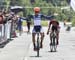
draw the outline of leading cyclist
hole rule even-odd
[[[48,29],[47,34],[49,34],[51,28],[50,39],[51,41],[51,33],[55,30],[57,36],[56,39],[57,40],[56,44],[58,45],[59,43],[58,39],[59,41],[59,30],[60,26],[59,28],[59,22],[53,17],[49,23],[49,25]],[[51,42],[50,44],[52,44]]]
[[[40,44],[40,48],[44,47],[43,46],[44,33],[44,32],[41,25],[41,18],[51,19],[50,18],[52,17],[50,16],[46,16],[42,14],[40,14],[40,7],[34,7],[34,14],[32,15],[27,15],[29,16],[28,19],[32,18],[34,22],[34,27],[32,31],[32,40],[34,48],[34,52],[35,51],[37,50],[35,42],[36,31],[39,30],[40,30],[41,40]]]

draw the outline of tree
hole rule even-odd
[[[22,0],[10,0],[10,6],[21,5],[22,5]]]
[[[1,10],[5,8],[6,8],[6,4],[7,4],[5,0],[0,0],[0,8]]]
[[[71,0],[66,0],[68,4],[69,4]]]
[[[34,4],[35,2],[35,0],[30,0],[31,4]]]

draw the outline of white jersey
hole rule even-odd
[[[37,18],[34,14],[34,19],[33,17],[34,21],[34,26],[41,25],[41,15],[37,15]]]
[[[30,16],[27,18],[32,18],[33,20],[34,26],[42,25],[41,24],[41,19],[42,17],[48,19],[52,18],[50,17],[52,16],[47,16],[40,14],[36,15],[32,14],[34,15],[28,15]]]

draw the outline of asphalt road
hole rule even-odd
[[[7,44],[6,45],[4,48],[0,48],[0,60],[75,60],[75,28],[73,27],[71,31],[65,31],[66,26],[65,28],[62,23],[60,23],[61,29],[60,28],[59,44],[57,48],[57,52],[50,52],[49,41],[50,43],[49,38],[49,37],[50,36],[46,35],[47,27],[45,27],[43,28],[45,32],[45,37],[43,43],[43,49],[40,49],[40,57],[36,57],[36,55],[37,55],[35,51],[33,51],[33,47],[31,39],[32,39],[32,38],[31,34],[27,34],[26,32],[22,34],[23,35],[16,38],[13,38],[15,39],[11,41]],[[26,31],[27,29],[25,26],[24,30]],[[31,29],[32,31],[32,26]]]

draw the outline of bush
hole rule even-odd
[[[72,22],[72,26],[75,26],[75,19],[73,19]]]

